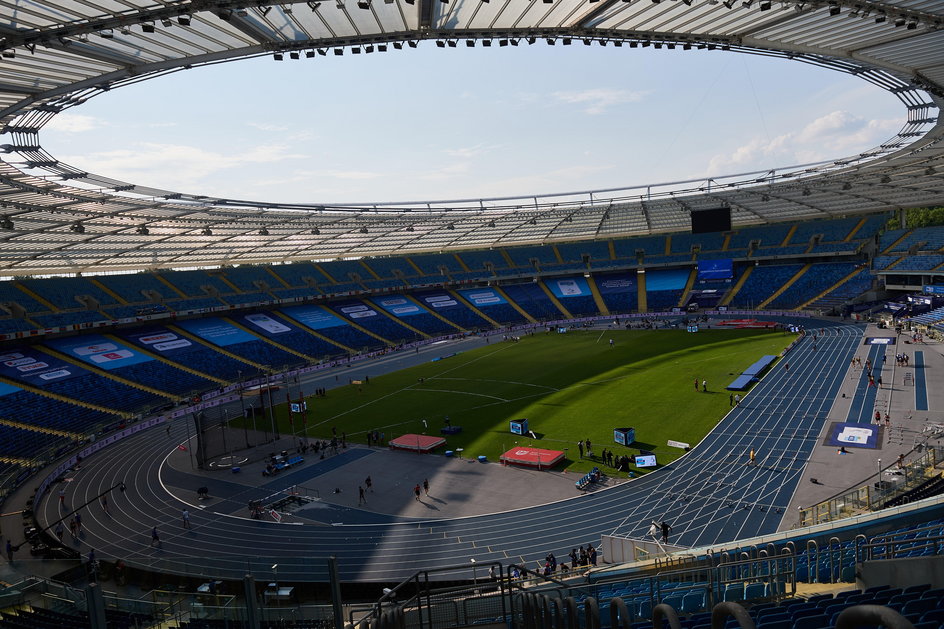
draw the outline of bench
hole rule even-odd
[[[748,388],[750,384],[757,381],[760,374],[776,360],[777,355],[765,355],[745,370],[730,384],[725,387],[728,390],[736,390],[740,391]]]
[[[598,467],[594,467],[590,472],[579,479],[575,483],[576,488],[580,490],[584,490],[593,483],[600,480],[601,474]]]

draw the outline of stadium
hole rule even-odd
[[[0,493],[1,627],[319,627],[368,626],[663,627],[939,627],[943,625],[942,379],[944,227],[908,224],[923,209],[944,205],[942,2],[712,0],[358,1],[195,0],[180,2],[38,0],[4,5],[0,49],[0,273]],[[679,183],[537,196],[401,203],[273,203],[154,188],[73,167],[43,149],[40,132],[57,116],[114,90],[189,69],[259,57],[278,62],[409,49],[549,45],[722,51],[779,58],[846,73],[886,90],[901,102],[906,122],[895,136],[871,149],[823,162]]]

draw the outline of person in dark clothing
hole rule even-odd
[[[671,532],[672,528],[667,522],[663,521],[661,524],[661,528],[662,538],[663,543],[668,543],[668,537]]]

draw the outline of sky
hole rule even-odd
[[[898,131],[905,118],[904,106],[890,94],[854,77],[801,63],[731,52],[639,49],[576,45],[551,47],[540,41],[532,46],[438,48],[432,41],[383,53],[275,60],[268,56],[189,70],[114,90],[56,116],[41,133],[42,145],[56,158],[81,169],[127,181],[181,192],[246,200],[324,204],[422,201],[526,196],[627,187],[717,176],[838,158],[872,148]]]

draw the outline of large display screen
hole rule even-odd
[[[691,213],[692,233],[704,233],[728,231],[731,229],[731,221],[730,208],[725,207],[702,210],[693,210]]]
[[[635,467],[657,467],[656,455],[641,455],[635,457]]]
[[[733,263],[732,259],[713,259],[709,260],[699,260],[698,265],[698,273],[697,277],[698,281],[726,280],[733,278]]]

